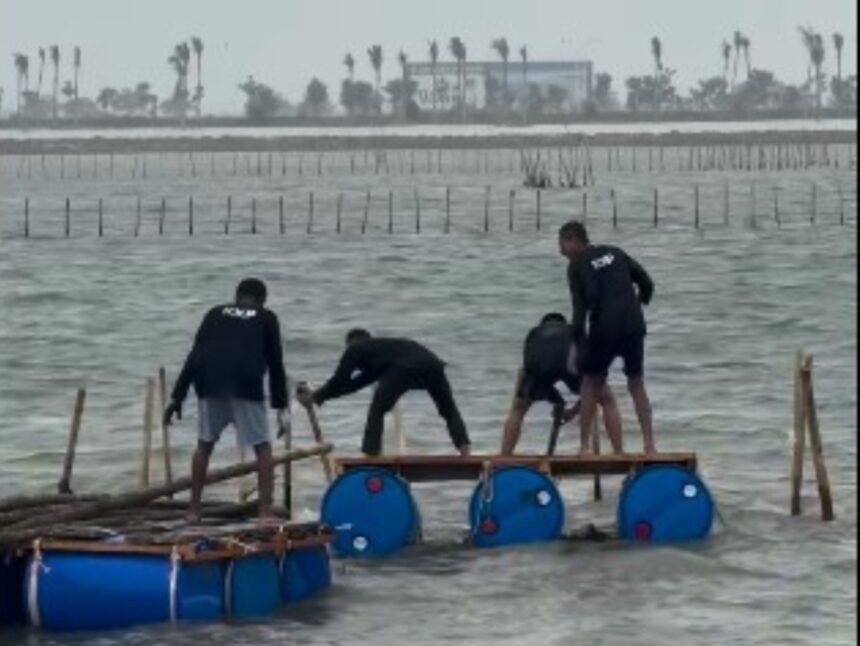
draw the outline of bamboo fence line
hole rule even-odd
[[[284,235],[302,231],[306,234],[368,232],[373,219],[378,230],[393,233],[451,232],[455,225],[479,232],[541,230],[549,217],[558,217],[559,212],[593,223],[605,223],[615,228],[632,225],[704,227],[740,225],[754,229],[771,223],[776,226],[804,224],[856,225],[856,183],[847,190],[840,182],[831,187],[814,181],[787,185],[721,183],[717,186],[654,187],[647,192],[615,188],[582,190],[563,189],[499,188],[494,195],[492,186],[461,188],[455,193],[451,186],[378,191],[375,197],[370,189],[323,193],[326,203],[319,199],[315,190],[307,191],[303,209],[301,193],[291,192],[292,202],[286,203],[284,194],[268,195],[267,199],[235,196],[209,197],[201,210],[193,195],[185,198],[115,198],[109,205],[103,197],[73,204],[71,197],[65,197],[58,210],[53,200],[24,197],[20,233],[24,237],[65,237],[118,235],[118,229],[136,237],[143,235],[251,234]],[[771,204],[758,196],[771,192]],[[94,213],[97,219],[95,228],[90,221]]]
[[[360,176],[442,174],[449,173],[483,175],[523,172],[528,160],[553,175],[569,175],[575,169],[586,169],[590,176],[597,167],[601,173],[722,172],[776,172],[831,168],[853,169],[857,167],[857,148],[855,143],[828,143],[797,140],[779,143],[764,143],[751,140],[744,144],[594,146],[564,142],[554,146],[492,149],[482,147],[472,148],[371,149],[360,151],[328,151],[310,152],[265,150],[236,152],[189,151],[121,153],[101,152],[6,154],[0,158],[0,170],[17,179],[73,180],[118,179],[233,177],[322,177],[336,175]]]

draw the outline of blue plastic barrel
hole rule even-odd
[[[0,553],[0,627],[22,625],[26,622],[26,617],[22,594],[25,568],[25,559],[13,555]]]
[[[257,554],[232,561],[228,566],[228,572],[225,584],[228,610],[232,617],[240,619],[255,618],[275,613],[280,607],[280,582],[277,562],[273,554]]]
[[[114,629],[149,623],[167,622],[172,618],[171,581],[175,582],[173,618],[190,620],[218,618],[223,615],[223,567],[215,562],[188,564],[176,563],[175,577],[171,576],[173,566],[169,556],[150,555],[49,552],[42,555],[40,564],[31,558],[28,564],[24,584],[24,597],[30,622],[45,629],[62,631]]]
[[[692,471],[679,466],[661,465],[644,468],[626,481],[620,495],[618,510],[618,526],[620,537],[630,540],[661,542],[685,541],[705,538],[710,534],[714,513],[714,504],[710,493],[701,479]]]
[[[420,526],[419,514],[407,482],[384,469],[372,468],[363,468],[346,472],[335,480],[326,491],[321,507],[321,520],[333,528],[335,533],[333,547],[340,555],[375,556],[390,554],[414,542],[417,538]]]
[[[564,505],[557,489],[551,478],[531,468],[523,466],[511,466],[495,469],[486,481],[479,484],[472,495],[469,507],[469,516],[472,543],[477,546],[485,547],[554,540],[561,536],[564,523]]]
[[[287,552],[282,560],[281,585],[281,591],[282,599],[286,602],[297,602],[310,597],[327,588],[331,585],[331,574],[329,556],[326,547],[300,549]]]

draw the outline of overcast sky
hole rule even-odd
[[[412,60],[426,59],[427,41],[436,37],[442,46],[454,34],[464,39],[470,61],[493,58],[489,43],[495,37],[506,36],[514,53],[525,43],[531,60],[591,59],[597,70],[611,73],[615,90],[623,87],[623,79],[631,75],[651,72],[650,37],[662,38],[664,64],[677,70],[677,83],[684,93],[697,79],[721,73],[720,41],[739,29],[751,39],[752,66],[774,71],[781,80],[799,83],[805,78],[807,57],[798,34],[798,25],[809,25],[824,35],[827,47],[825,70],[835,72],[832,32],[845,34],[844,74],[856,74],[856,0],[546,0],[435,0],[424,2],[405,0],[42,0],[0,0],[0,86],[5,88],[4,108],[14,103],[15,77],[12,53],[30,54],[31,83],[35,85],[38,68],[37,48],[57,44],[62,48],[61,79],[71,78],[72,46],[82,46],[81,94],[94,96],[102,86],[127,87],[145,79],[163,99],[172,91],[174,77],[166,61],[175,43],[196,34],[204,40],[204,113],[240,112],[244,95],[235,86],[250,74],[298,102],[309,79],[316,75],[328,84],[334,102],[345,71],[342,62],[345,52],[354,53],[357,77],[373,79],[365,49],[372,43],[381,43],[384,53],[383,77],[397,74],[396,56],[401,47]],[[50,86],[51,71],[47,71],[43,89]],[[450,58],[444,45],[442,59]]]

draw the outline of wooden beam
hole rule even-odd
[[[640,467],[672,464],[695,470],[697,462],[695,453],[668,453],[648,455],[643,453],[632,454],[590,455],[560,455],[549,457],[545,455],[519,455],[515,456],[485,455],[458,456],[454,455],[411,455],[339,458],[334,461],[340,473],[359,468],[376,467],[390,470],[409,481],[418,482],[456,480],[477,480],[487,464],[492,468],[520,465],[540,469],[542,465],[548,465],[551,475],[558,477],[601,474],[606,475],[624,475]]]

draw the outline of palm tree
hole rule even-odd
[[[75,46],[74,49],[73,59],[74,73],[74,99],[76,103],[79,96],[79,76],[81,64],[81,50],[80,46]]]
[[[36,93],[38,97],[40,94],[43,78],[43,73],[46,57],[46,52],[44,48],[40,47],[38,51],[39,61],[38,81]]]
[[[29,66],[29,58],[25,55],[20,53],[16,53],[13,55],[17,76],[17,113],[19,117],[21,113],[22,101],[23,92],[26,90],[25,80],[28,76]]]
[[[833,34],[833,42],[837,58],[837,74],[836,78],[837,100],[841,99],[842,89],[842,55],[844,43],[844,39],[841,33],[837,32]]]
[[[343,63],[347,68],[350,82],[354,79],[354,73],[355,61],[351,53],[347,53],[344,58]]]
[[[54,68],[53,87],[52,110],[52,118],[56,119],[57,115],[59,88],[59,74],[60,52],[59,46],[53,44],[50,48],[50,57]]]
[[[407,56],[401,49],[398,54],[398,60],[401,66],[402,78],[401,106],[403,119],[406,120],[407,116],[407,110],[408,96],[407,87],[408,83]]]
[[[734,88],[736,84],[738,64],[742,45],[743,37],[742,32],[735,30],[733,39],[735,55],[733,73],[731,87]]]
[[[722,40],[721,50],[723,61],[723,75],[724,79],[728,84],[728,70],[732,51],[732,47],[727,40]]]
[[[462,121],[464,117],[465,72],[464,74],[466,53],[465,46],[462,40],[458,37],[451,37],[449,44],[449,51],[455,59],[457,64],[457,85],[458,105]]]
[[[372,45],[367,51],[370,61],[375,73],[376,93],[377,112],[381,114],[381,94],[380,90],[381,82],[381,68],[383,60],[383,52],[380,45]]]
[[[432,99],[432,107],[434,114],[436,110],[437,92],[437,67],[439,52],[438,42],[435,40],[428,41],[431,64]]]
[[[802,41],[810,58],[807,68],[807,83],[811,84],[812,80],[812,52],[815,46],[815,32],[810,28],[798,27],[801,34]]]
[[[508,63],[510,51],[506,38],[502,37],[492,41],[491,46],[499,55],[502,60],[503,66],[503,104],[506,109],[507,105],[508,83]]]
[[[821,69],[825,55],[823,40],[820,34],[815,33],[811,28],[798,27],[801,33],[802,40],[808,52],[811,66],[815,71],[815,80],[816,108],[820,110],[821,106],[822,83],[821,82]],[[810,83],[811,81],[811,70],[808,66],[808,77]]]
[[[527,97],[528,90],[527,79],[528,53],[527,48],[524,44],[519,51],[522,63],[522,72],[523,94],[523,117],[525,121],[527,107],[525,97]]]
[[[191,37],[190,41],[196,60],[196,77],[197,81],[194,96],[194,100],[196,112],[196,116],[200,118],[201,112],[201,106],[203,94],[202,77],[202,56],[204,47],[203,42],[199,37]]]
[[[662,44],[659,38],[655,36],[651,40],[651,52],[654,59],[655,70],[654,73],[654,87],[653,104],[655,112],[659,112],[660,107],[659,94],[659,79],[662,73],[663,68],[662,59]]]
[[[744,58],[746,65],[746,79],[749,80],[751,72],[751,67],[750,56],[749,54],[751,42],[748,37],[744,36],[741,41],[741,47],[744,53]]]

